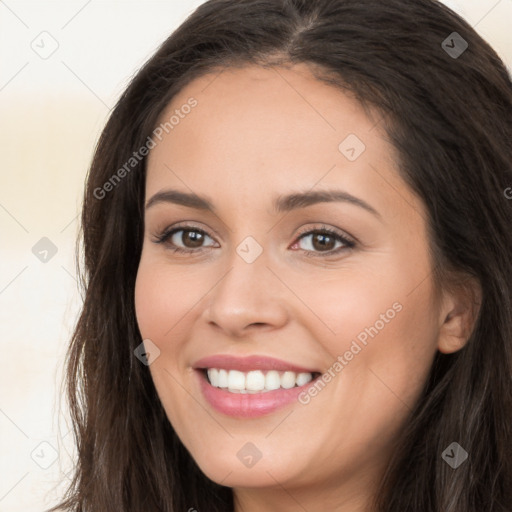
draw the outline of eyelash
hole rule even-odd
[[[324,257],[336,255],[344,250],[354,248],[357,243],[339,232],[326,226],[320,228],[312,229],[306,229],[298,234],[292,246],[308,235],[317,234],[324,234],[332,237],[337,241],[341,242],[343,246],[333,250],[323,251],[314,251],[302,250],[303,252],[316,257]],[[196,232],[209,237],[213,240],[212,236],[204,230],[191,225],[183,225],[165,229],[162,233],[156,236],[154,243],[167,245],[168,249],[175,253],[188,254],[201,252],[209,248],[207,247],[202,247],[194,249],[185,249],[171,244],[167,241],[176,233],[182,231]]]

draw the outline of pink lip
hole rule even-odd
[[[229,355],[215,355],[200,359],[192,366],[196,369],[216,368],[230,370],[237,370],[245,372],[252,370],[257,370],[268,371],[272,370],[281,371],[293,371],[297,373],[315,373],[317,370],[306,368],[277,359],[265,356],[258,356],[258,355],[242,357],[236,357]]]
[[[276,359],[262,356],[252,356],[240,358],[226,355],[218,355],[200,359],[193,365],[199,380],[200,388],[207,402],[217,411],[229,416],[243,418],[254,418],[269,414],[290,404],[298,401],[298,395],[310,386],[314,380],[302,386],[289,389],[280,389],[266,392],[250,394],[246,393],[234,393],[212,386],[208,381],[204,373],[204,368],[219,368],[229,370],[237,370],[246,372],[252,370],[260,370],[293,371],[297,373],[306,372],[315,373],[315,371]]]

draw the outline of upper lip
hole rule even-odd
[[[298,373],[317,373],[317,371],[312,369],[271,357],[259,355],[255,355],[240,357],[219,354],[202,358],[194,363],[193,366],[196,369],[203,369],[212,368],[244,371],[257,370],[268,371],[272,370],[279,371],[292,371]]]

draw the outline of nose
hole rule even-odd
[[[269,269],[264,258],[260,257],[254,262],[248,263],[234,253],[229,270],[208,295],[209,299],[204,311],[206,321],[211,325],[221,330],[232,339],[241,338],[258,330],[273,330],[283,327],[289,320],[289,311],[286,299],[286,289],[273,272]]]

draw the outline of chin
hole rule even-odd
[[[251,488],[274,487],[278,481],[280,485],[289,480],[292,476],[289,470],[292,463],[292,456],[284,468],[282,466],[285,461],[282,457],[279,461],[281,463],[276,466],[276,458],[263,457],[255,462],[256,458],[243,462],[244,456],[244,451],[240,455],[241,461],[236,454],[232,450],[226,449],[223,455],[216,450],[209,453],[203,451],[200,456],[193,458],[201,471],[211,480],[217,484],[230,487]],[[246,448],[247,454],[251,448]]]

